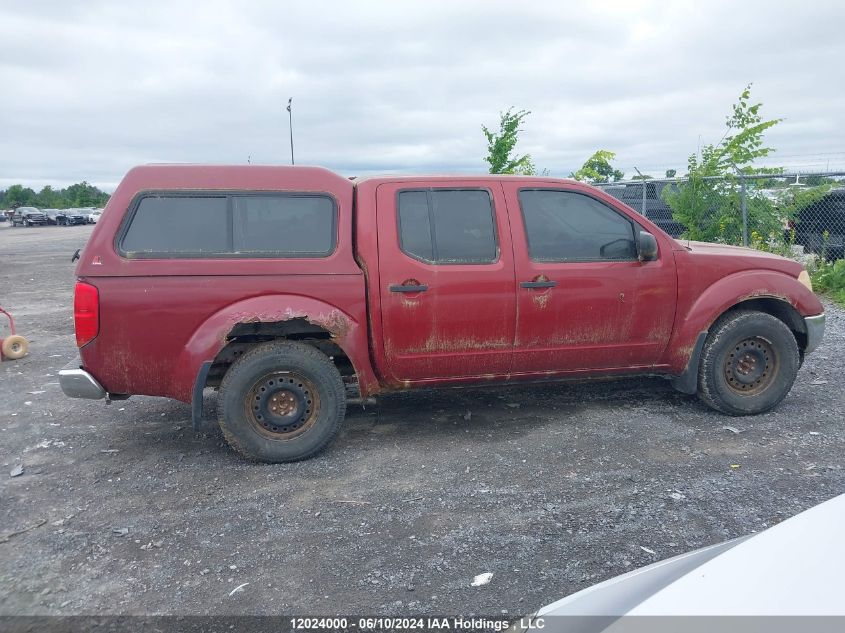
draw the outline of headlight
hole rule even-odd
[[[809,274],[806,270],[802,270],[798,276],[798,281],[812,292],[813,291],[812,284]]]

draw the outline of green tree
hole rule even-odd
[[[49,185],[44,187],[37,194],[30,188],[19,184],[13,185],[4,191],[0,190],[0,208],[15,208],[19,206],[33,206],[41,208],[102,207],[108,202],[110,196],[95,186],[83,181],[63,189],[54,189]]]
[[[775,150],[764,145],[764,132],[779,123],[781,119],[764,120],[760,112],[762,103],[751,103],[751,83],[745,87],[726,120],[727,129],[721,141],[701,148],[700,154],[692,154],[688,161],[688,180],[675,188],[666,187],[663,191],[664,198],[672,209],[674,219],[687,227],[685,237],[698,240],[723,242],[737,244],[742,242],[741,189],[738,176],[760,175],[781,173],[782,169],[754,167],[754,161],[767,156]],[[774,202],[752,187],[747,187],[746,196],[749,235],[755,233],[764,240],[775,239],[782,235],[783,222],[792,214],[791,210],[777,208]]]
[[[35,201],[35,206],[42,208],[58,208],[62,200],[60,193],[55,191],[50,185],[46,185],[36,196]]]
[[[108,196],[101,191],[96,187],[84,181],[70,186],[64,190],[64,197],[71,203],[70,206],[77,207],[97,207],[102,205],[108,200]]]
[[[34,206],[36,194],[31,188],[17,184],[9,187],[5,192],[3,197],[5,206],[9,208],[16,208],[22,206]]]
[[[513,111],[513,106],[505,112],[500,113],[500,126],[498,132],[492,131],[482,124],[482,130],[488,144],[488,152],[485,160],[489,165],[489,173],[496,174],[520,174],[531,175],[537,173],[530,154],[518,156],[514,153],[523,120],[531,113],[526,110]]]
[[[805,177],[805,184],[811,187],[814,187],[822,185],[834,185],[841,184],[836,179],[824,176],[818,175],[809,175]]]
[[[587,159],[580,169],[575,172],[570,174],[570,177],[580,181],[595,183],[606,183],[611,180],[618,181],[623,178],[624,172],[614,168],[611,164],[616,155],[615,153],[607,150],[597,150],[591,157]]]
[[[673,178],[677,175],[675,174],[677,173],[675,169],[667,169],[665,173],[665,177],[668,178]]]

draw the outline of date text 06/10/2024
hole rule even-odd
[[[296,617],[290,619],[290,625],[293,631],[305,631],[323,633],[339,633],[356,630],[361,631],[450,631],[463,632],[494,631],[499,632],[504,631],[512,625],[511,621],[505,618],[466,617],[458,616],[430,617],[339,617]],[[521,630],[544,628],[543,618],[523,618],[520,623]]]

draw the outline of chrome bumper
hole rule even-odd
[[[72,398],[101,399],[107,396],[106,391],[91,374],[81,368],[77,360],[59,371],[59,380],[60,386],[65,395]]]
[[[809,354],[817,348],[821,342],[824,334],[825,326],[825,313],[816,316],[804,317],[807,334],[807,344],[804,353]]]

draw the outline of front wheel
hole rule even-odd
[[[800,364],[800,354],[794,334],[782,321],[769,314],[753,311],[742,310],[731,313],[717,322],[705,341],[699,371],[699,397],[704,403],[721,412],[734,416],[758,414],[772,409],[784,399],[794,383]]]
[[[345,389],[340,373],[328,357],[312,346],[292,341],[276,341],[259,345],[245,354],[230,367],[221,384],[218,402],[218,421],[228,443],[243,456],[258,461],[277,463],[307,459],[325,448],[337,433],[346,409]]]

